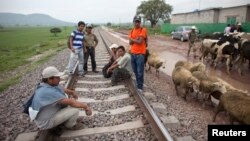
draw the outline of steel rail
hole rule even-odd
[[[131,79],[128,80],[126,84],[128,84],[128,86],[134,96],[140,107],[144,113],[146,118],[149,122],[149,123],[153,129],[153,133],[154,132],[156,136],[159,141],[174,141],[173,139],[166,128],[165,127],[157,115],[151,107],[147,100],[146,99],[142,94],[143,93],[138,92],[136,88],[135,82]],[[108,44],[104,39],[102,34],[101,33],[99,29],[99,33],[103,42],[104,43],[107,50],[108,50],[109,54],[111,54],[111,50],[109,49]]]

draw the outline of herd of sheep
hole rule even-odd
[[[231,125],[236,121],[245,124],[250,124],[250,94],[246,91],[241,90],[236,88],[219,78],[215,76],[211,76],[206,73],[206,67],[204,64],[204,60],[207,59],[209,54],[213,64],[215,68],[221,59],[226,59],[227,73],[230,74],[231,67],[234,65],[238,65],[238,71],[241,76],[242,74],[242,64],[248,60],[250,69],[250,40],[245,38],[244,37],[245,33],[241,33],[237,34],[228,35],[220,34],[214,34],[211,36],[203,38],[202,45],[200,48],[201,54],[200,59],[201,61],[197,63],[193,63],[186,61],[178,61],[175,66],[172,72],[172,78],[177,95],[182,94],[183,98],[186,100],[187,95],[192,93],[196,94],[196,99],[201,98],[203,106],[207,101],[213,105],[211,98],[211,96],[219,101],[219,104],[217,105],[217,109],[213,117],[213,121],[215,121],[216,117],[219,112],[224,111],[228,114]],[[156,71],[156,76],[160,77],[159,76],[159,68],[164,66],[166,61],[162,61],[160,57],[157,54],[151,53],[147,50],[145,65],[148,64],[148,69],[145,70],[149,72],[151,67],[154,67]]]
[[[200,47],[201,54],[200,58],[203,63],[205,58],[210,54],[212,62],[215,68],[221,59],[226,59],[227,71],[228,74],[230,74],[231,67],[234,65],[238,65],[238,72],[241,76],[242,74],[242,67],[243,63],[247,60],[249,61],[249,69],[250,67],[250,44],[249,35],[246,33],[233,33],[229,35],[225,35],[222,33],[217,33],[210,36],[204,37],[202,42],[201,49]]]
[[[250,94],[246,91],[241,90],[234,87],[227,83],[221,79],[215,76],[209,76],[206,72],[205,66],[202,62],[194,63],[189,62],[185,61],[178,61],[175,65],[172,74],[172,78],[175,88],[177,95],[180,95],[180,90],[185,100],[187,95],[192,93],[196,94],[196,98],[201,97],[203,105],[207,101],[212,103],[211,96],[220,101],[219,102],[216,112],[212,120],[215,121],[216,115],[221,111],[226,111],[230,118],[230,123],[232,124],[236,121],[245,124],[250,124]]]

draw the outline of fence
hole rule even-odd
[[[205,23],[189,24],[174,24],[166,23],[161,26],[161,32],[164,33],[171,33],[174,29],[175,31],[176,27],[181,26],[193,26],[193,25],[197,27],[199,30],[201,34],[207,33],[220,32],[224,32],[224,30],[227,25],[227,23]],[[250,32],[250,23],[243,23],[242,26],[244,32]]]

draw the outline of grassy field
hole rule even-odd
[[[15,27],[9,28],[0,29],[0,73],[5,74],[15,69],[20,66],[31,64],[30,67],[37,65],[47,60],[51,55],[51,54],[63,49],[66,48],[66,44],[67,38],[74,27],[61,27],[62,32],[57,34],[56,36],[49,31],[51,27]],[[5,88],[14,83],[18,82],[17,79],[21,76],[16,76],[9,78],[3,79],[3,77],[0,77],[0,91],[4,90]],[[44,56],[38,60],[34,61],[30,58],[37,55],[45,53],[43,52],[50,52],[50,54]],[[27,68],[27,72],[32,68]]]

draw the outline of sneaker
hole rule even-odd
[[[77,123],[83,123],[84,121],[85,120],[81,117],[78,117],[77,119]]]
[[[76,125],[75,125],[72,127],[71,128],[67,128],[67,130],[79,130],[84,128],[84,124],[82,123],[78,123],[77,121]]]
[[[138,89],[138,90],[139,93],[143,93],[143,90],[142,89]]]
[[[84,74],[78,74],[78,77],[84,77]]]

